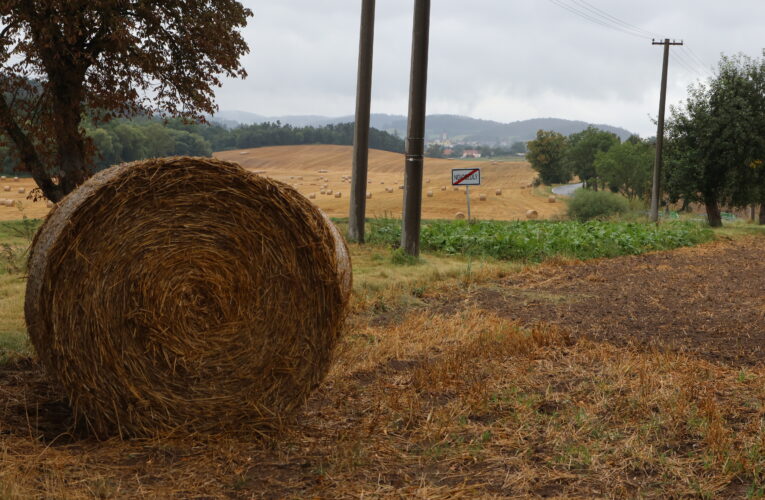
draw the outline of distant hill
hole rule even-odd
[[[555,118],[539,118],[506,123],[478,119],[456,115],[429,115],[426,120],[426,132],[427,140],[431,141],[445,137],[454,142],[478,143],[488,145],[510,145],[515,142],[533,140],[538,129],[551,130],[567,135],[581,131],[591,125],[602,130],[614,133],[623,140],[633,134],[626,129],[604,124],[593,124],[585,122]],[[269,117],[241,111],[221,111],[211,119],[227,126],[279,121],[283,123],[301,127],[353,122],[355,116],[330,117],[311,115]],[[371,127],[397,134],[402,137],[405,135],[407,118],[401,115],[371,114]]]

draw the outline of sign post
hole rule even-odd
[[[467,217],[469,222],[471,219],[471,213],[469,189],[470,185],[480,185],[480,168],[475,168],[471,169],[452,169],[452,186],[459,186],[463,185],[466,187]]]

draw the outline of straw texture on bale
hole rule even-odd
[[[97,435],[150,436],[176,430],[202,432],[232,429],[262,432],[275,427],[299,407],[327,373],[347,309],[351,283],[350,261],[345,243],[328,218],[298,192],[280,182],[249,173],[236,164],[208,158],[177,157],[123,164],[100,172],[55,206],[35,237],[29,261],[25,316],[30,339],[47,372],[64,387],[77,418]]]

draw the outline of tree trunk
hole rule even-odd
[[[55,138],[57,145],[56,159],[60,170],[60,178],[59,185],[64,195],[69,194],[87,179],[90,173],[85,163],[88,153],[84,135],[81,130],[81,125],[83,92],[80,75],[76,75],[72,78],[58,82],[53,82],[53,108],[55,124]]]
[[[765,203],[761,203],[760,206],[759,211],[758,224],[761,225],[765,225]]]
[[[707,214],[708,222],[711,227],[721,227],[722,223],[720,209],[716,199],[714,198],[705,198],[705,205]]]
[[[33,178],[42,191],[46,198],[54,202],[58,202],[65,195],[61,188],[53,182],[38,154],[36,149],[30,138],[19,126],[13,116],[12,112],[4,98],[0,95],[0,127],[14,143],[17,149],[22,166],[31,172]]]

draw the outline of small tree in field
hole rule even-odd
[[[246,77],[238,59],[249,50],[239,31],[253,13],[234,0],[164,0],[160,2],[142,2],[126,0],[0,0],[0,139],[16,157],[21,168],[29,171],[47,199],[57,201],[73,190],[90,175],[94,146],[85,134],[82,118],[87,115],[93,122],[105,122],[115,117],[145,114],[201,119],[202,114],[215,112],[213,88],[220,85],[220,76]]]
[[[597,152],[594,163],[598,178],[609,187],[621,193],[630,199],[643,198],[650,192],[652,168],[654,160],[655,151],[651,144],[640,140],[634,140],[615,145],[605,152],[601,151]]]
[[[588,128],[580,132],[569,135],[568,140],[568,146],[565,157],[568,168],[584,182],[585,186],[597,190],[598,184],[596,179],[598,175],[595,166],[595,158],[598,153],[608,151],[613,147],[620,143],[619,138],[615,134],[603,131],[590,126]]]
[[[528,142],[526,157],[530,163],[532,168],[538,172],[542,183],[549,185],[556,183],[567,183],[571,178],[571,172],[564,160],[567,146],[566,138],[562,134],[552,131],[539,130],[536,135],[536,139]]]

